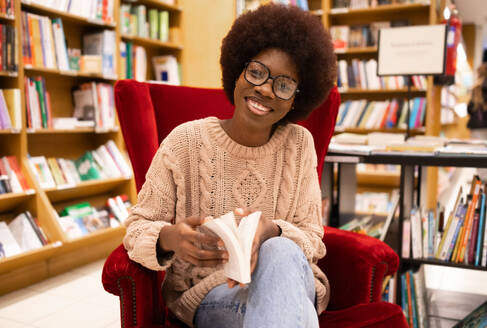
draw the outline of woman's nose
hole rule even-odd
[[[275,97],[273,90],[273,80],[269,79],[263,84],[259,86],[255,86],[255,90],[265,97],[268,97],[274,99]]]

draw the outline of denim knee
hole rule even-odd
[[[269,260],[276,261],[282,260],[288,262],[290,258],[298,258],[302,259],[306,261],[304,254],[297,244],[293,241],[287,238],[283,237],[274,237],[267,240],[261,245],[259,253],[259,258],[267,261],[266,258]]]

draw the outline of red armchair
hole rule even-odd
[[[408,327],[401,309],[398,305],[380,301],[382,281],[385,276],[393,274],[398,268],[399,258],[391,248],[377,239],[325,226],[324,242],[327,248],[327,255],[318,263],[328,277],[331,287],[331,296],[328,308],[319,318],[321,327]],[[170,86],[158,84],[141,83],[129,80],[118,81],[115,87],[115,100],[124,139],[134,171],[137,190],[141,187],[145,179],[145,174],[162,139],[176,126],[183,122],[208,116],[216,116],[223,119],[232,117],[233,108],[226,98],[222,90]],[[164,272],[151,271],[130,260],[122,244],[106,260],[103,271],[102,280],[105,290],[120,297],[121,321],[122,327],[185,327],[168,310],[160,293]],[[324,159],[333,130],[340,101],[339,95],[335,87],[324,103],[305,121],[300,123],[310,130],[314,138],[318,159],[318,172],[320,179]]]

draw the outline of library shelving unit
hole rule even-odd
[[[337,209],[343,209],[343,203],[351,202],[347,193],[353,192],[354,186],[350,187],[351,183],[347,174],[347,167],[350,173],[350,167],[359,163],[382,164],[391,164],[400,165],[400,184],[399,217],[391,227],[385,241],[400,255],[400,265],[399,274],[411,269],[416,269],[421,265],[425,264],[439,266],[452,267],[487,272],[487,267],[441,260],[434,258],[402,258],[403,222],[409,217],[411,210],[414,206],[424,205],[421,194],[425,191],[424,180],[420,177],[427,167],[458,167],[487,168],[486,156],[470,155],[436,155],[432,153],[417,154],[397,153],[389,153],[385,152],[365,155],[352,155],[336,152],[329,152],[325,161],[329,164],[338,164],[339,170],[338,175],[347,175],[347,180],[338,180],[337,193],[331,200],[331,207],[335,209],[330,220],[332,225],[337,226],[344,224],[349,218]],[[401,294],[402,290],[398,274],[395,293],[396,304],[401,304]],[[333,189],[333,179],[331,179],[327,188]],[[328,173],[324,172],[329,175],[332,166],[328,165]],[[415,172],[419,173],[419,178],[415,179]],[[344,172],[340,172],[340,168],[345,168]]]
[[[136,190],[133,178],[114,178],[81,182],[74,187],[61,189],[57,188],[43,189],[37,180],[28,162],[28,156],[41,156],[73,159],[77,159],[87,151],[93,150],[112,139],[122,152],[125,148],[122,135],[117,121],[116,126],[110,129],[88,128],[64,129],[27,129],[27,120],[25,98],[24,77],[42,76],[45,80],[46,88],[50,94],[52,117],[71,117],[73,110],[72,89],[85,82],[101,82],[114,85],[119,76],[105,76],[101,74],[86,74],[24,65],[22,54],[22,30],[21,13],[26,12],[54,18],[61,18],[68,47],[82,49],[83,34],[108,30],[115,31],[116,56],[115,65],[120,70],[120,53],[118,46],[123,39],[143,46],[147,49],[147,80],[153,79],[150,57],[154,55],[165,54],[175,54],[180,61],[182,47],[180,24],[182,9],[180,0],[177,5],[169,5],[157,0],[140,0],[137,4],[143,4],[150,8],[168,10],[170,14],[170,42],[165,43],[149,39],[121,35],[119,9],[122,0],[115,0],[114,4],[113,23],[90,19],[25,0],[14,1],[15,7],[14,17],[0,16],[0,23],[15,26],[18,55],[18,72],[0,72],[0,88],[20,88],[22,126],[21,130],[0,130],[0,156],[12,155],[16,157],[31,189],[21,193],[0,194],[0,215],[30,211],[38,220],[40,225],[49,239],[49,243],[41,248],[16,255],[0,259],[0,295],[34,283],[92,261],[106,257],[113,249],[121,243],[125,230],[124,226],[99,230],[79,238],[69,239],[63,231],[58,221],[58,212],[67,206],[87,201],[94,207],[104,206],[108,198],[125,193],[132,204],[136,203]]]

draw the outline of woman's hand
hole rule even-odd
[[[228,262],[228,251],[217,249],[225,244],[218,237],[205,234],[196,230],[197,227],[204,223],[205,218],[195,217],[190,217],[176,224],[162,228],[159,235],[159,246],[165,251],[173,251],[175,255],[184,260],[197,266],[212,267]]]
[[[271,221],[266,219],[261,216],[255,233],[253,242],[252,246],[252,250],[250,272],[252,274],[258,262],[258,257],[260,246],[268,239],[279,236],[280,229],[275,223]],[[254,212],[248,209],[238,208],[234,210],[234,213],[240,216],[246,216]],[[239,284],[242,288],[245,284],[240,284],[236,281],[232,279],[227,279],[228,288],[232,288]]]

